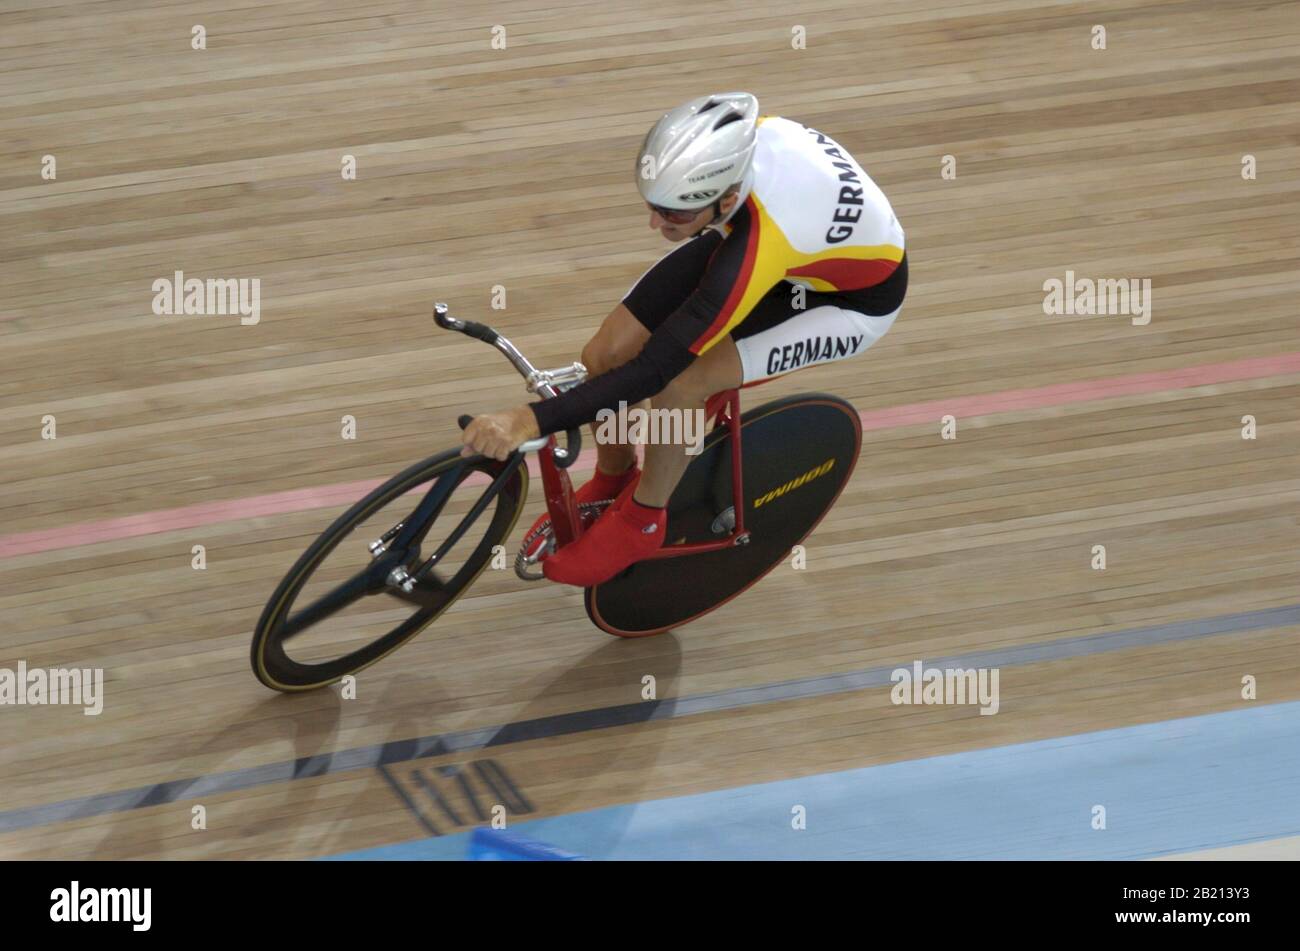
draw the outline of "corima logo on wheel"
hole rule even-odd
[[[834,456],[823,463],[762,496],[755,499],[753,507],[757,508],[800,487],[830,471],[835,461]]]

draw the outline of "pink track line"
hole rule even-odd
[[[1300,372],[1300,352],[1108,378],[937,400],[860,413],[864,431],[882,430],[925,422],[937,423],[941,416],[949,414],[961,418],[1071,404],[1123,396],[1264,378]],[[374,479],[188,506],[60,527],[0,536],[0,559],[239,520],[350,504],[385,480]],[[584,471],[594,466],[594,450],[581,453],[573,471]],[[536,457],[528,459],[531,474],[538,475]]]

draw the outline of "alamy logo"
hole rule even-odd
[[[1066,270],[1065,279],[1050,278],[1042,284],[1045,294],[1043,309],[1046,315],[1132,315],[1131,324],[1135,326],[1146,326],[1151,320],[1151,279],[1104,279],[1076,278],[1074,270]]]
[[[995,668],[964,669],[960,668],[924,668],[922,661],[916,660],[911,668],[896,668],[889,679],[896,685],[891,689],[891,701],[897,705],[941,705],[980,704],[980,715],[992,715],[997,713],[1000,706],[999,693],[999,670]]]
[[[52,903],[50,919],[55,922],[131,922],[134,931],[148,931],[151,926],[151,888],[81,888],[80,882],[73,880],[69,889],[60,888],[52,891],[50,896]]]
[[[597,413],[595,435],[598,444],[683,445],[688,456],[700,454],[706,433],[707,419],[703,408],[684,410],[680,408],[654,408],[628,407],[627,401],[620,401],[618,411],[606,407]]]
[[[253,325],[260,321],[260,278],[225,279],[209,278],[205,280],[184,277],[183,272],[178,270],[172,278],[158,278],[152,285],[155,296],[151,304],[154,315],[241,315],[240,324]]]
[[[0,667],[0,705],[80,705],[85,707],[84,715],[97,717],[103,710],[103,669],[28,668],[26,662],[20,661],[16,671]]]

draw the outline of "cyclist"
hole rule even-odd
[[[737,91],[695,98],[665,114],[648,132],[637,159],[637,184],[650,212],[650,226],[678,245],[648,270],[607,317],[580,355],[591,378],[560,396],[477,418],[463,431],[464,453],[503,459],[523,441],[595,421],[600,410],[618,410],[650,397],[656,409],[698,410],[715,392],[763,381],[804,367],[859,355],[888,331],[899,311],[908,285],[904,233],[885,196],[846,150],[824,134],[783,117],[759,117],[756,97]],[[595,476],[576,492],[579,501],[616,500],[578,540],[542,560],[543,572],[551,580],[581,586],[598,584],[653,553],[664,541],[667,503],[690,459],[683,445],[647,445],[642,473],[632,445],[598,441]]]

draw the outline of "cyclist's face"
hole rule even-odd
[[[666,239],[673,242],[678,242],[699,234],[715,217],[714,205],[710,205],[684,220],[670,220],[686,218],[681,213],[673,214],[670,219],[652,206],[648,206],[650,211],[650,227],[659,230]],[[723,215],[727,214],[734,206],[738,196],[733,193],[725,196],[717,206]]]

